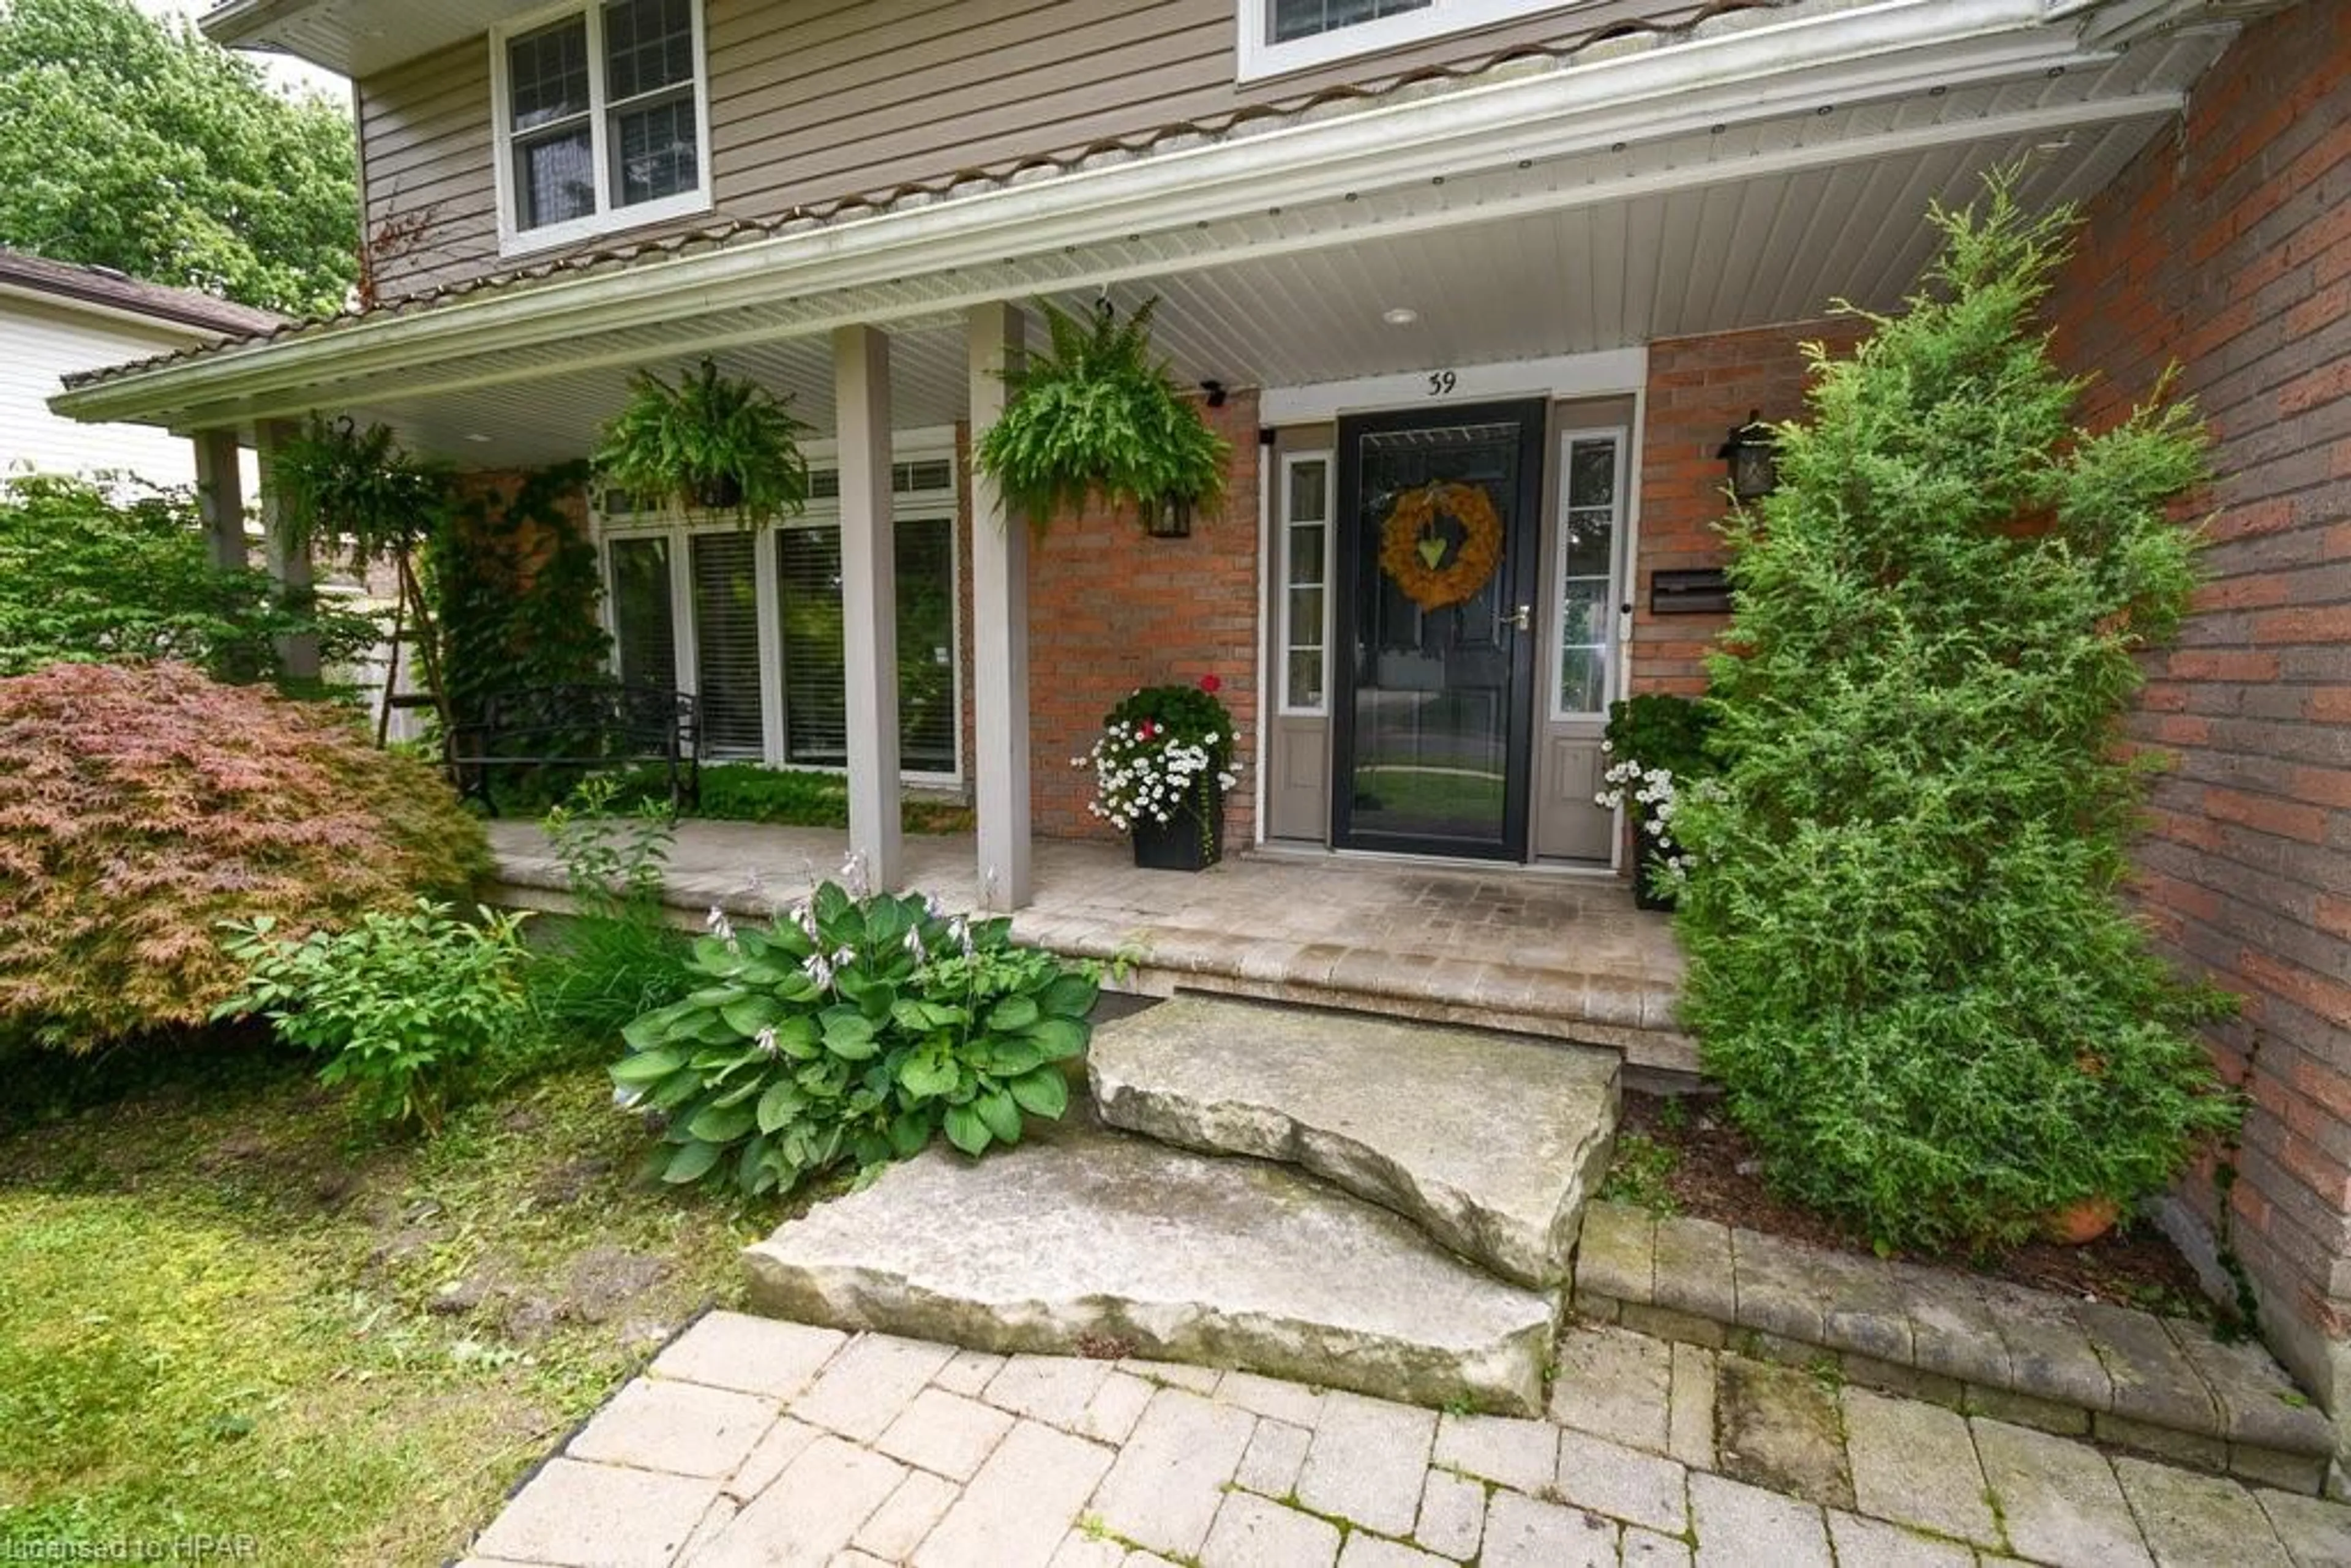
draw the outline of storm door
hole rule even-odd
[[[1339,428],[1338,599],[1334,630],[1333,842],[1343,848],[1514,860],[1526,857],[1541,500],[1547,409],[1541,401],[1343,419]]]

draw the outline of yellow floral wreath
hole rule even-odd
[[[1494,506],[1482,486],[1441,481],[1402,494],[1383,525],[1379,567],[1425,612],[1468,601],[1485,585],[1499,562],[1502,528]],[[1447,563],[1446,539],[1433,527],[1439,517],[1450,517],[1464,528],[1464,538]]]

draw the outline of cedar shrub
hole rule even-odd
[[[1812,345],[1808,420],[1780,430],[1780,489],[1727,524],[1737,609],[1709,670],[1724,793],[1686,804],[1675,833],[1698,857],[1677,920],[1690,961],[1683,1016],[1780,1188],[1861,1228],[1881,1247],[1980,1247],[2019,1240],[2047,1213],[2094,1197],[2129,1202],[2161,1189],[2235,1113],[2191,1028],[2225,1000],[2175,978],[2120,897],[2147,768],[2123,746],[2117,725],[2141,679],[2136,655],[2168,642],[2189,604],[2196,540],[2167,510],[2202,480],[2202,431],[2186,404],[2154,399],[2099,434],[2073,424],[2082,382],[2058,373],[2035,311],[2067,246],[2072,214],[2027,214],[1999,174],[1974,208],[1932,212],[1943,246],[1919,292],[1842,361]]]
[[[403,910],[419,893],[459,896],[488,868],[484,832],[425,763],[374,749],[348,712],[220,683],[186,665],[119,666],[65,664],[0,682],[0,1035],[78,1053],[150,1030],[197,1024],[237,988],[243,971],[219,946],[220,923],[271,916],[286,935],[348,924],[365,910]]]

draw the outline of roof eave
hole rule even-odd
[[[165,420],[184,410],[263,399],[313,380],[428,365],[448,346],[535,341],[761,298],[842,289],[1021,248],[1058,250],[1127,231],[1140,219],[1184,225],[1444,171],[1468,157],[1510,155],[1547,137],[1558,144],[1650,132],[1663,122],[1757,110],[1781,78],[1792,98],[1818,92],[1823,69],[1894,84],[1917,72],[1918,51],[1938,47],[1976,47],[1988,54],[2075,51],[2073,29],[2046,26],[2046,0],[1883,0],[1877,4],[1800,15],[1550,75],[1511,79],[1029,182],[628,267],[495,289],[414,312],[363,317],[318,331],[216,349],[197,358],[104,376],[51,399],[56,412],[80,420]]]

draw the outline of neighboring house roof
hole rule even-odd
[[[270,311],[241,305],[193,290],[170,287],[137,280],[114,268],[53,261],[0,246],[0,289],[16,289],[196,329],[207,334],[240,340],[282,329],[287,319]]]
[[[1715,0],[1673,26],[1635,21],[1541,44],[1527,44],[1456,64],[1426,66],[1386,78],[1331,87],[1290,99],[1250,106],[1210,118],[1166,124],[1143,132],[1052,150],[885,188],[853,192],[758,219],[731,219],[703,227],[590,249],[451,283],[367,308],[302,320],[277,320],[231,342],[206,344],[66,378],[74,389],[235,346],[240,341],[308,337],[367,319],[415,314],[460,297],[522,287],[552,277],[612,270],[758,240],[1044,179],[1415,97],[1658,47],[1713,30],[1735,13],[1770,11],[1798,6],[1823,9],[1823,0]],[[255,12],[270,9],[264,0],[251,0]],[[1829,0],[1825,8],[1837,8],[1852,0]]]

